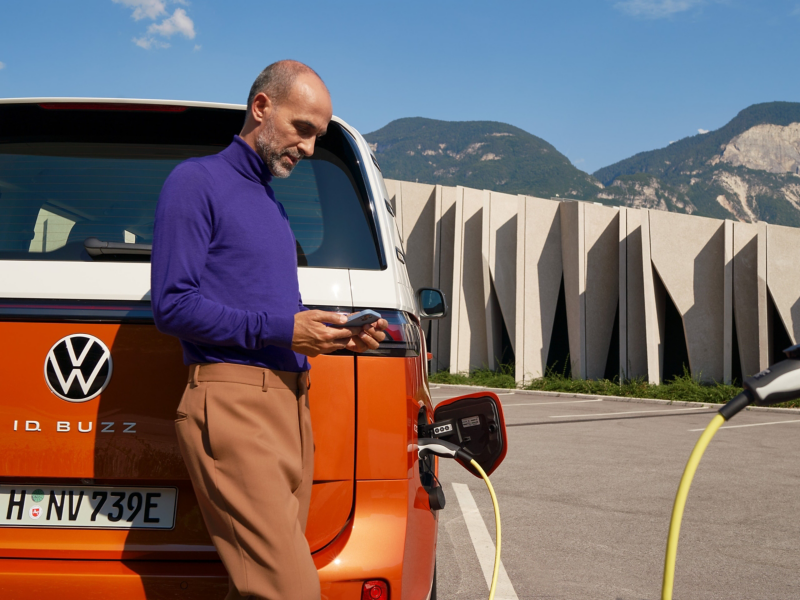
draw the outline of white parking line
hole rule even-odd
[[[720,429],[739,428],[759,426],[770,425],[782,424],[787,423],[795,423],[800,422],[800,419],[796,420],[790,420],[774,422],[759,423],[739,425],[726,426],[720,427]],[[693,432],[702,431],[706,430],[704,427],[699,429],[692,429],[687,431]]]
[[[495,554],[495,545],[467,485],[459,483],[452,483],[459,504],[487,584],[488,589],[491,585]],[[519,600],[508,576],[504,565],[501,560],[495,596],[495,600]]]
[[[565,401],[555,402],[551,402],[529,403],[523,403],[509,404],[503,403],[503,408],[517,406],[533,406],[552,405],[556,405],[576,403],[602,402],[602,399],[596,399],[592,400]]]
[[[648,413],[673,412],[678,413],[678,412],[703,410],[707,407],[702,406],[697,408],[675,409],[651,410],[618,412],[608,413],[599,413],[575,415],[564,415],[550,416],[550,418],[564,418],[587,417],[597,417],[621,415],[627,414]]]

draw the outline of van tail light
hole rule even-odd
[[[360,353],[365,356],[375,356],[414,357],[419,356],[421,348],[420,331],[419,327],[407,313],[399,311],[376,309],[388,323],[388,328],[386,332],[386,338],[377,349]],[[361,310],[356,307],[356,311]]]
[[[361,600],[389,600],[389,595],[388,587],[387,583],[381,580],[370,580],[363,584]]]

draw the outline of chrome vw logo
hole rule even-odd
[[[93,399],[105,389],[111,379],[112,371],[112,361],[109,349],[102,341],[93,336],[85,334],[73,334],[59,340],[51,349],[46,357],[44,369],[45,379],[51,391],[61,399],[71,402],[83,402]]]

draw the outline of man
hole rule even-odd
[[[343,349],[358,351],[376,347],[384,339],[385,319],[362,329],[329,327],[347,321],[341,314],[304,309],[299,295],[296,243],[286,214],[269,185],[272,177],[288,177],[300,159],[313,154],[316,139],[325,133],[332,114],[330,96],[324,83],[312,69],[296,61],[281,61],[268,66],[255,81],[249,93],[245,126],[229,147],[216,155],[186,161],[176,167],[164,184],[156,211],[152,260],[152,300],[156,325],[161,331],[180,338],[186,364],[190,365],[189,381],[177,411],[176,427],[179,444],[209,533],[231,578],[227,599],[316,600],[321,596],[318,578],[304,534],[312,487],[313,443],[307,399],[308,357]]]

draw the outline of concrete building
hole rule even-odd
[[[644,377],[655,384],[688,370],[700,380],[729,382],[756,373],[781,357],[780,349],[796,342],[800,333],[800,229],[758,223],[750,224],[643,209],[617,208],[585,202],[551,200],[472,189],[386,180],[413,287],[440,287],[451,309],[447,318],[431,323],[428,339],[432,371],[466,372],[476,368],[513,365],[518,383],[541,376],[549,367],[581,378]]]

